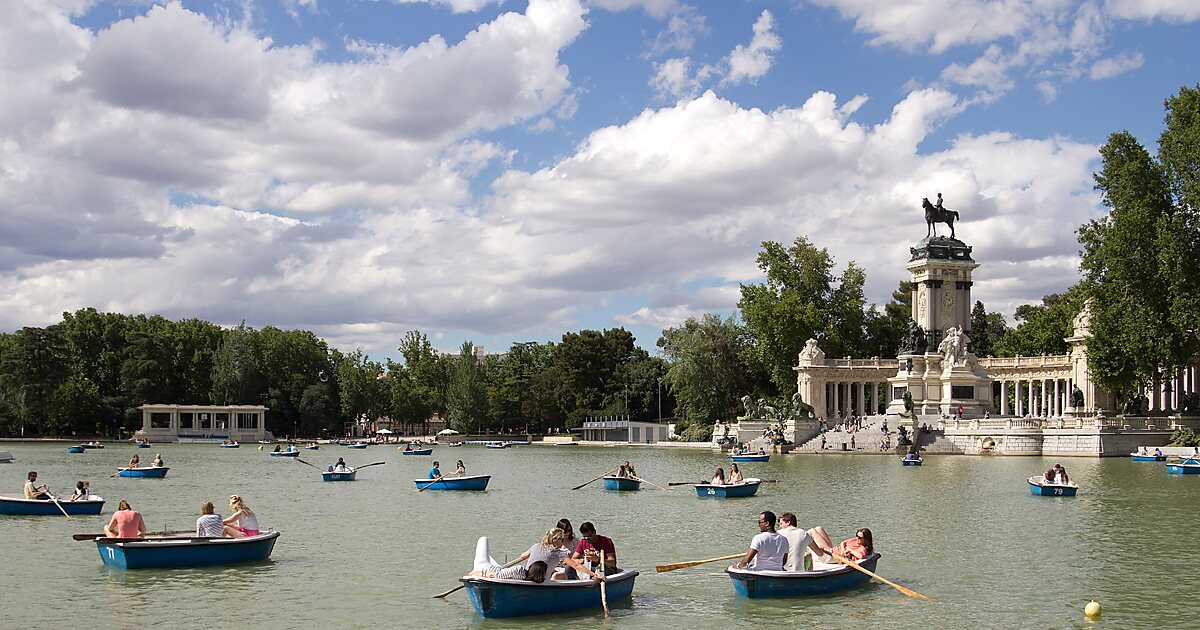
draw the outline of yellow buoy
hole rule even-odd
[[[1097,602],[1093,600],[1086,605],[1084,609],[1085,617],[1092,618],[1099,617],[1102,612],[1101,605]]]

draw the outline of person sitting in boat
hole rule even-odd
[[[127,468],[138,468],[140,465],[140,457],[135,453],[129,462]]]
[[[604,574],[613,574],[621,571],[617,567],[617,556],[614,543],[610,538],[599,535],[591,522],[585,522],[581,524],[579,532],[582,537],[570,558],[578,563],[582,561],[588,564],[587,569],[593,569],[599,565],[599,553],[604,552]]]
[[[438,461],[434,461],[432,466],[428,474],[428,479],[435,479],[443,476],[441,472],[439,467],[440,465]]]
[[[1162,457],[1162,452],[1160,448],[1156,448],[1154,451],[1154,455],[1157,459]]]
[[[259,525],[255,513],[245,503],[239,495],[231,495],[229,499],[229,506],[234,513],[223,521],[225,535],[235,538],[260,535]]]
[[[212,537],[216,538],[229,537],[226,533],[226,527],[220,514],[216,513],[214,505],[211,501],[206,501],[201,504],[200,515],[196,522],[196,537]]]
[[[628,477],[627,467],[623,464],[618,467],[616,474],[616,477],[620,478],[624,478]]]
[[[281,452],[282,448],[281,449],[281,445],[277,444],[273,450],[273,452],[277,452],[275,453]]]
[[[70,500],[72,502],[79,500],[88,500],[90,496],[90,483],[85,480],[79,480]]]
[[[160,454],[156,454],[154,458],[151,463],[151,467],[164,467],[165,465],[163,460]]]
[[[546,565],[547,576],[553,579],[563,579],[566,570],[558,571],[559,567],[568,560],[571,554],[571,550],[564,547],[566,539],[566,533],[558,527],[548,529],[540,541],[521,554],[517,559],[526,561],[526,568],[530,569],[535,562],[542,562]]]
[[[766,455],[765,449],[761,447],[760,448],[758,453],[760,456],[765,455]]]
[[[456,469],[453,474],[457,476],[465,476],[466,474],[465,466],[463,460],[459,459],[461,460],[457,460]]]
[[[739,468],[737,463],[732,463],[730,471],[725,483],[730,485],[744,482],[744,478]]]
[[[812,535],[804,529],[797,527],[797,517],[792,513],[788,512],[779,516],[780,525],[777,532],[788,540],[788,550],[783,569],[787,571],[808,571],[812,569],[812,557],[823,554],[825,550],[818,546]]]
[[[134,511],[126,500],[120,500],[118,506],[118,510],[113,515],[104,531],[106,536],[114,538],[142,538],[146,531],[144,521],[140,513]]]
[[[715,472],[713,477],[709,483],[712,485],[725,485],[726,483],[725,474],[722,467],[718,467]]]
[[[759,571],[782,571],[789,551],[789,543],[787,538],[775,531],[777,519],[775,514],[770,511],[764,511],[758,515],[759,533],[753,537],[750,547],[743,558],[733,563],[730,568],[739,569],[743,568]]]
[[[873,540],[871,531],[867,528],[861,528],[856,531],[855,537],[843,541],[833,548],[832,554],[840,556],[850,560],[860,561],[873,553]]]
[[[35,485],[37,477],[36,471],[30,471],[27,476],[27,480],[24,486],[24,498],[32,500],[46,500],[51,499],[47,485]]]
[[[405,447],[404,452],[410,452],[415,449],[413,449],[413,447],[412,443],[407,443]]]
[[[910,450],[905,456],[904,459],[908,461],[912,461],[919,460],[920,456],[918,452],[914,450]]]
[[[571,523],[569,519],[563,518],[557,522],[556,527],[564,531],[565,535],[563,546],[569,550],[574,550],[580,541],[576,536]]]
[[[627,460],[623,463],[628,477],[636,477],[636,472],[634,466]]]
[[[505,567],[496,563],[490,556],[490,544],[487,537],[483,536],[478,541],[476,554],[472,570],[468,575],[475,577],[521,580],[525,580],[540,584],[544,582],[547,576],[548,570],[547,564],[542,561],[536,561],[527,566],[520,564],[509,567]]]
[[[1069,485],[1070,483],[1069,478],[1065,470],[1061,465],[1056,463],[1054,467],[1056,474],[1056,483],[1063,485]]]
[[[332,466],[330,470],[332,472],[349,472],[349,466],[344,462],[344,458],[339,457],[335,465]]]
[[[834,546],[831,538],[822,526],[818,525],[806,531],[813,539],[818,549],[817,551],[807,550],[806,554],[810,556],[813,562],[820,562],[828,564],[834,562],[830,554]]]
[[[1052,465],[1043,475],[1043,483],[1047,484],[1051,484],[1055,483],[1055,479],[1057,476],[1057,469]]]

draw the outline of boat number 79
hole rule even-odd
[[[1063,494],[1063,490],[1061,489],[1056,489],[1058,488],[1054,489],[1054,494],[1057,495],[1061,495]]]

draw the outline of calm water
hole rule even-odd
[[[355,466],[381,460],[388,464],[362,470],[356,483],[323,483],[313,469],[247,446],[235,450],[209,445],[160,445],[138,451],[144,460],[160,451],[172,470],[164,480],[108,478],[135,450],[122,444],[70,456],[63,445],[7,444],[18,461],[0,467],[0,492],[18,494],[28,469],[61,494],[83,477],[108,502],[101,517],[0,517],[7,567],[0,580],[8,603],[1,627],[72,627],[195,626],[199,621],[271,627],[551,628],[599,619],[592,613],[511,621],[485,621],[476,616],[463,590],[437,601],[430,596],[454,586],[470,565],[477,536],[490,535],[494,557],[503,562],[530,546],[558,518],[592,522],[615,541],[622,565],[641,570],[631,602],[614,606],[612,624],[626,628],[746,628],[785,623],[832,629],[886,623],[901,627],[1086,627],[1081,608],[1093,597],[1105,606],[1102,627],[1195,627],[1193,575],[1200,557],[1195,542],[1200,535],[1194,502],[1200,494],[1200,478],[1167,476],[1163,465],[1115,459],[1062,460],[1082,489],[1075,499],[1030,496],[1023,479],[1048,467],[1049,459],[930,456],[923,467],[901,468],[896,458],[880,456],[792,456],[744,466],[745,473],[771,480],[754,499],[700,501],[689,487],[628,493],[604,492],[601,481],[576,492],[568,489],[630,458],[643,478],[658,483],[699,480],[726,463],[713,452],[639,448],[519,447],[499,451],[473,447],[434,449],[445,470],[462,457],[471,473],[494,475],[486,493],[416,492],[411,479],[424,476],[433,458],[402,456],[392,447],[378,446],[362,451],[329,445],[301,456],[324,466],[341,456]],[[796,512],[804,526],[821,524],[839,541],[859,526],[871,526],[882,557],[877,572],[936,601],[913,600],[880,583],[825,598],[753,601],[737,598],[720,562],[657,575],[653,565],[714,557],[744,551],[756,529],[756,513],[766,509]],[[71,533],[100,531],[122,497],[143,513],[150,529],[190,529],[203,499],[213,500],[219,508],[236,492],[258,512],[262,526],[283,532],[268,564],[215,569],[122,571],[103,568],[93,543],[71,541]]]

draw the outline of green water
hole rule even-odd
[[[325,466],[341,455],[354,466],[382,460],[388,464],[363,470],[355,483],[323,483],[313,469],[245,445],[237,450],[208,445],[159,445],[138,451],[144,460],[161,452],[171,470],[164,480],[108,478],[135,450],[122,444],[70,456],[63,445],[6,444],[18,461],[0,467],[0,493],[18,494],[28,469],[61,494],[83,477],[108,501],[101,517],[0,517],[6,567],[0,578],[7,605],[1,626],[10,628],[180,626],[290,627],[553,628],[599,620],[597,613],[514,620],[481,620],[462,590],[443,600],[430,599],[469,569],[477,536],[488,535],[499,562],[524,550],[559,518],[592,522],[615,541],[622,566],[641,570],[631,602],[613,606],[611,625],[627,628],[746,628],[785,624],[827,628],[876,626],[945,628],[1194,627],[1198,525],[1193,501],[1200,495],[1200,477],[1168,477],[1162,464],[1090,459],[1061,460],[1082,489],[1075,498],[1033,497],[1023,480],[1047,468],[1051,459],[929,456],[922,467],[904,467],[888,456],[791,456],[743,466],[746,475],[779,480],[748,500],[699,500],[689,487],[622,493],[604,492],[601,481],[576,492],[570,489],[629,458],[642,478],[661,484],[706,478],[726,461],[709,451],[632,448],[435,448],[434,455],[448,469],[464,458],[470,473],[494,475],[487,492],[416,492],[412,479],[424,476],[433,458],[402,456],[392,447],[351,450],[332,445],[301,456]],[[877,572],[935,600],[913,600],[880,583],[828,597],[782,600],[738,599],[720,562],[658,575],[654,565],[741,553],[756,530],[756,514],[765,509],[796,512],[803,526],[822,525],[837,539],[848,537],[856,526],[870,526],[882,556]],[[72,542],[71,533],[100,531],[122,497],[143,514],[150,530],[192,528],[201,501],[212,499],[220,511],[236,492],[258,512],[262,527],[282,531],[270,563],[212,569],[119,571],[103,567],[92,542]],[[1101,622],[1085,623],[1081,609],[1093,597],[1105,606]]]

